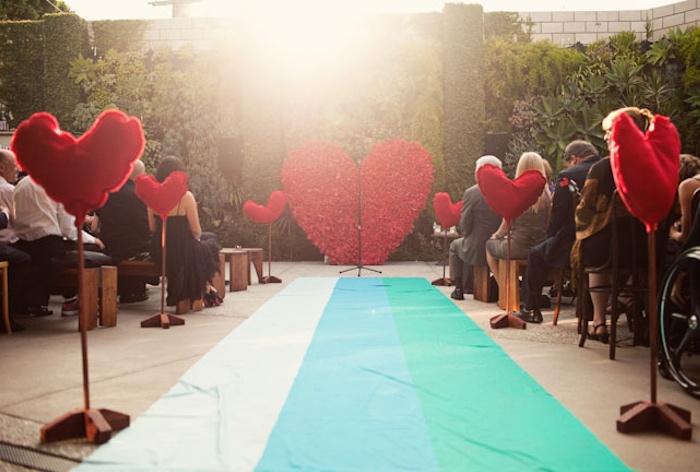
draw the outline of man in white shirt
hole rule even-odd
[[[18,240],[12,229],[13,214],[13,193],[14,187],[13,183],[17,178],[17,168],[15,154],[11,151],[0,148],[0,261],[9,261],[9,275],[8,279],[10,321],[13,332],[25,330],[23,326],[15,323],[14,318],[17,314],[22,314],[22,295],[25,291],[24,286],[25,278],[31,262],[31,256],[9,245]]]
[[[33,292],[24,300],[29,313],[40,315],[52,314],[47,308],[50,295],[48,274],[52,265],[52,258],[62,259],[68,250],[75,250],[78,231],[75,225],[75,218],[67,212],[63,206],[50,198],[42,187],[28,176],[19,181],[14,190],[13,197],[15,213],[14,230],[19,240],[16,244],[17,248],[30,254],[35,267],[39,268],[38,278],[32,284]],[[71,316],[78,313],[77,296],[65,292],[66,302],[63,307],[62,315]],[[82,238],[86,251],[96,248],[103,249],[105,245],[98,239],[83,230]]]

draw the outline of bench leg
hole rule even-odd
[[[80,302],[86,311],[87,315],[87,323],[86,330],[91,330],[97,328],[98,296],[100,269],[98,268],[85,268],[83,271],[83,279],[84,289],[82,293],[83,297],[84,297]],[[79,331],[80,329],[80,320],[79,322]]]
[[[100,326],[111,327],[117,326],[117,267],[113,266],[101,266],[101,273],[100,306]]]
[[[225,255],[220,253],[219,256],[219,272],[214,274],[212,281],[212,285],[217,291],[222,298],[225,298],[226,293],[225,286],[225,266],[226,262],[225,259]]]

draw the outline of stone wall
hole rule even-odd
[[[670,29],[679,28],[683,29],[700,24],[700,0],[690,0],[662,7],[646,10],[612,11],[548,12],[519,12],[520,17],[524,19],[530,18],[533,23],[533,37],[534,41],[547,40],[565,47],[576,43],[589,44],[623,31],[633,31],[639,39],[646,39],[657,40],[667,34]],[[237,20],[229,18],[172,18],[174,19],[152,20],[145,36],[145,50],[168,46],[177,49],[186,44],[191,44],[194,50],[213,49],[223,41],[236,43]]]
[[[532,32],[534,41],[547,40],[562,46],[571,46],[577,42],[588,44],[611,36],[624,31],[633,31],[639,39],[648,39],[655,41],[666,35],[670,29],[679,28],[683,29],[693,26],[697,26],[700,22],[700,0],[690,0],[662,7],[646,10],[612,11],[550,12],[519,12],[520,18],[529,19],[533,22]]]

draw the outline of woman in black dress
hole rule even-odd
[[[176,207],[171,210],[167,218],[166,247],[167,306],[173,306],[183,300],[203,300],[208,307],[220,304],[222,299],[211,284],[212,278],[219,269],[219,252],[220,248],[217,237],[211,233],[202,233],[198,213],[196,200],[189,189],[183,196]],[[160,264],[162,220],[149,208],[148,214],[150,226],[153,232],[151,251],[152,258]],[[157,169],[155,179],[162,184],[173,171],[184,171],[184,165],[178,157],[168,156],[162,160]]]

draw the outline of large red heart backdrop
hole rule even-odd
[[[107,110],[100,115],[90,129],[77,139],[69,133],[61,130],[55,117],[47,113],[36,113],[19,125],[12,138],[11,148],[16,155],[19,166],[44,188],[52,199],[63,204],[68,212],[76,217],[79,224],[87,213],[102,206],[106,200],[109,192],[119,189],[128,177],[133,163],[143,153],[144,137],[140,121],[117,110]]]
[[[478,186],[487,203],[497,214],[510,221],[518,217],[533,205],[542,194],[546,181],[545,177],[538,170],[528,170],[522,173],[518,178],[513,180],[509,179],[501,168],[488,164],[479,168],[477,175]]]
[[[272,192],[268,199],[266,206],[262,206],[251,200],[246,201],[243,206],[243,211],[246,216],[253,221],[259,223],[271,223],[277,220],[284,210],[286,203],[285,194],[278,190]]]
[[[308,237],[320,251],[336,264],[355,264],[358,260],[358,168],[354,161],[337,145],[323,142],[311,142],[293,150],[282,168],[282,180],[286,197],[295,218]],[[362,234],[362,264],[382,265],[412,230],[415,219],[424,208],[431,189],[434,171],[430,154],[419,144],[396,139],[375,145],[361,164],[362,198],[361,220]]]
[[[445,192],[437,192],[434,197],[433,204],[437,220],[439,221],[441,226],[445,229],[449,228],[458,224],[460,220],[463,201],[460,201],[456,203],[452,203],[449,194]]]
[[[646,134],[639,129],[628,115],[623,113],[613,123],[610,145],[611,163],[614,179],[620,195],[628,210],[645,224],[648,232],[653,231],[661,220],[665,218],[673,204],[677,190],[679,174],[681,143],[677,130],[667,117],[656,115]]]
[[[188,189],[187,180],[187,175],[181,171],[174,171],[162,183],[158,182],[152,175],[141,175],[135,179],[135,190],[138,197],[150,208],[161,217],[163,221],[167,218],[168,214],[180,201]]]

